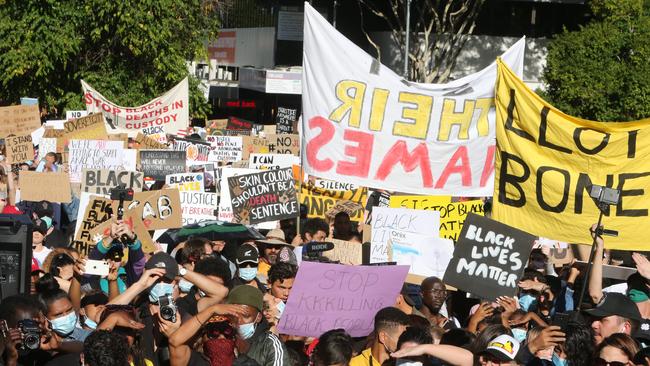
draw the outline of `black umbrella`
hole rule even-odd
[[[185,226],[176,233],[176,237],[180,240],[183,240],[191,236],[200,237],[213,241],[220,240],[265,240],[266,238],[255,229],[245,225],[213,220],[211,221],[205,221]]]

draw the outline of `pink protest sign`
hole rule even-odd
[[[353,337],[365,336],[372,332],[375,313],[383,308],[394,305],[410,266],[352,266],[302,261],[285,309],[278,324],[279,333],[301,336],[319,337],[324,332],[332,329],[343,328]]]

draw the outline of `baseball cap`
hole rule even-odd
[[[248,305],[256,309],[261,312],[263,308],[263,296],[262,292],[258,289],[252,286],[246,285],[240,285],[231,290],[228,296],[227,300],[227,304]]]
[[[38,262],[35,258],[32,258],[31,268],[31,272],[33,272],[40,271],[41,269]]]
[[[273,229],[268,232],[266,236],[267,240],[258,240],[257,242],[263,243],[269,245],[288,245],[286,241],[285,235],[283,231],[280,229]]]
[[[646,279],[637,272],[627,277],[627,295],[633,302],[637,303],[647,301],[650,297],[650,289],[647,285]]]
[[[505,362],[514,361],[518,352],[520,347],[520,343],[516,339],[511,336],[507,335],[500,335],[489,342],[486,351],[484,352],[489,354],[501,361]]]
[[[41,201],[36,203],[34,207],[34,213],[40,218],[44,216],[52,217],[54,212],[53,204],[48,201],[43,200]]]
[[[172,282],[178,275],[178,264],[175,259],[168,254],[163,252],[158,252],[153,255],[145,264],[145,269],[160,268],[165,268],[165,273],[164,277]]]
[[[403,284],[400,294],[402,295],[406,303],[410,306],[415,306],[415,302],[410,295],[408,291],[408,286],[405,284]]]
[[[585,313],[594,317],[602,318],[614,315],[620,316],[632,320],[641,320],[642,318],[636,304],[625,295],[617,293],[603,293],[603,297],[597,305],[593,309],[584,310]]]
[[[259,253],[257,249],[254,245],[248,244],[242,244],[238,249],[236,259],[236,264],[241,265],[245,263],[251,263],[255,265],[259,265]]]

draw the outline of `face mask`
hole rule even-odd
[[[423,363],[419,361],[413,361],[406,359],[397,359],[395,365],[398,366],[423,366]]]
[[[209,339],[203,343],[203,350],[205,355],[210,359],[211,366],[232,366],[234,359],[235,339]]]
[[[528,312],[532,304],[535,302],[536,298],[533,296],[529,294],[524,294],[526,295],[520,296],[519,301],[520,308],[524,311]]]
[[[173,291],[173,284],[160,282],[155,285],[151,288],[149,295],[149,300],[153,303],[157,303],[159,298],[160,297],[172,295]]]
[[[283,302],[281,301],[276,304],[276,307],[278,311],[277,317],[279,320],[281,316],[286,307],[286,304]]]
[[[527,335],[527,331],[525,329],[519,328],[514,328],[512,329],[511,330],[513,335],[515,339],[521,343],[523,343],[526,339]]]
[[[256,277],[257,273],[257,269],[256,266],[251,268],[240,268],[239,271],[239,277],[243,280],[247,282],[253,281],[252,280]]]
[[[191,289],[194,285],[190,282],[184,279],[181,279],[178,284],[180,291],[184,293],[189,293]]]
[[[251,338],[253,335],[255,331],[255,323],[253,322],[254,323],[240,324],[237,330],[240,337],[245,340]]]
[[[554,366],[566,366],[568,365],[568,361],[565,359],[560,359],[558,355],[554,353],[552,357],[552,362]]]
[[[51,320],[52,328],[57,333],[62,336],[66,336],[72,333],[75,328],[77,321],[77,315],[74,311],[69,314]]]
[[[84,321],[84,325],[89,328],[93,330],[95,330],[97,326],[97,323],[91,319],[87,317],[85,317]]]

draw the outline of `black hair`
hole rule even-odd
[[[447,345],[451,345],[455,346],[471,351],[472,349],[472,345],[476,339],[476,335],[472,333],[465,329],[450,329],[441,336],[440,344]]]
[[[415,343],[419,345],[424,344],[433,344],[433,338],[430,331],[421,327],[415,327],[409,326],[399,337],[397,344],[397,349],[399,350],[403,343],[410,342]]]
[[[97,291],[97,292],[92,293],[85,296],[81,299],[80,303],[80,307],[83,308],[89,305],[106,305],[109,301],[108,297],[102,292],[101,291]]]
[[[59,277],[60,275],[59,267],[63,267],[69,265],[74,265],[75,261],[69,254],[62,252],[55,255],[52,259],[50,266],[50,273],[55,276]]]
[[[354,228],[349,215],[345,212],[340,212],[335,215],[334,219],[333,238],[341,240],[350,240],[359,234]]]
[[[282,281],[286,279],[290,279],[295,278],[297,273],[298,267],[294,264],[283,262],[279,262],[272,265],[268,271],[268,284],[271,285],[276,281]]]
[[[19,318],[19,314],[32,314],[32,317],[36,316],[40,310],[40,306],[37,300],[33,296],[24,294],[18,294],[4,298],[0,304],[0,319],[4,319],[6,321],[9,328],[17,328],[17,322],[24,318]]]
[[[407,314],[400,310],[396,308],[392,307],[387,307],[378,311],[374,319],[374,330],[376,334],[380,331],[399,326],[399,325],[408,326],[410,320]]]
[[[200,260],[195,263],[194,271],[203,275],[208,276],[213,276],[221,278],[223,282],[226,287],[230,287],[230,283],[232,276],[230,269],[227,263],[217,258],[208,257]]]
[[[528,263],[527,268],[533,270],[541,270],[545,269],[548,258],[542,251],[541,249],[537,248],[532,250],[530,254]]]
[[[69,295],[65,291],[61,290],[56,280],[52,274],[46,274],[40,278],[36,282],[35,287],[38,294],[38,299],[41,305],[43,313],[47,315],[49,312],[49,306],[54,302],[61,299],[65,298],[71,301]]]
[[[326,236],[329,236],[329,227],[328,223],[324,220],[320,218],[311,218],[307,220],[301,228],[301,233],[304,239],[306,232],[313,236],[319,231],[325,232]]]
[[[345,365],[349,364],[353,354],[353,341],[350,335],[342,329],[336,329],[325,332],[321,335],[311,357],[313,362],[314,366],[327,366],[335,364],[341,364]]]
[[[128,342],[125,336],[117,333],[113,333],[105,330],[99,330],[91,333],[84,341],[84,363],[89,366],[128,366],[129,362],[128,358],[129,352]]]
[[[182,265],[188,263],[194,263],[199,261],[202,256],[206,254],[205,249],[205,245],[211,245],[210,241],[204,238],[195,237],[188,240],[185,244],[182,250],[180,250],[176,257],[177,262]]]
[[[569,366],[585,366],[592,365],[593,355],[595,350],[593,330],[590,325],[573,321],[569,321],[566,325],[562,327],[562,331],[566,334],[566,339],[563,346],[564,352]]]

